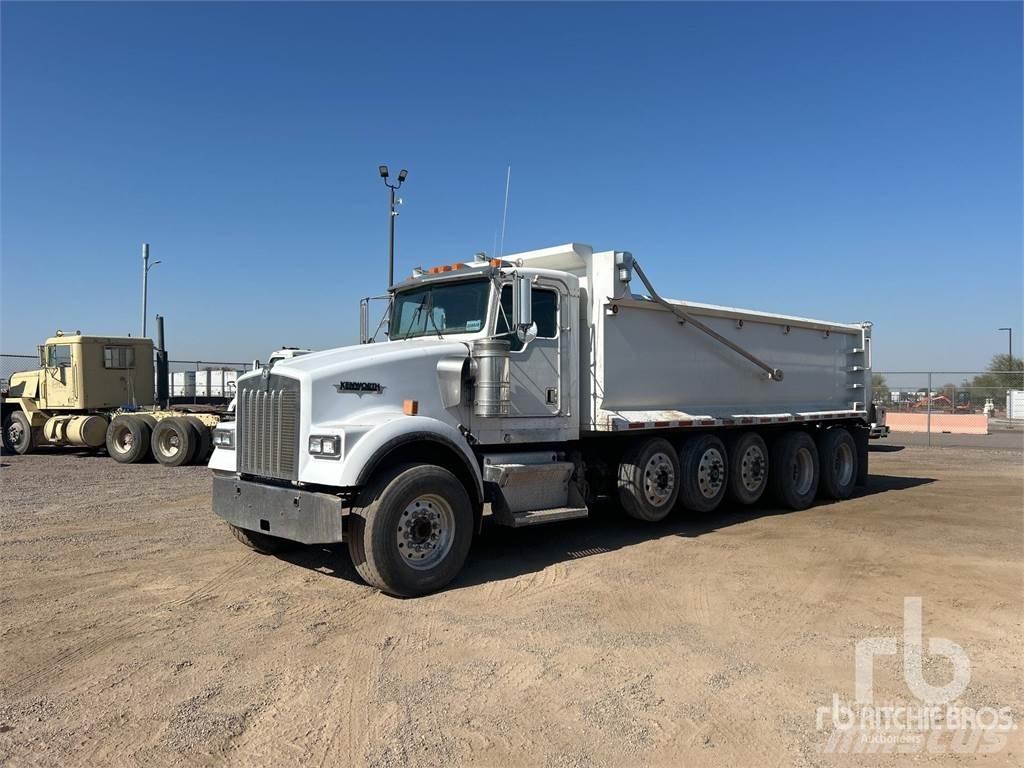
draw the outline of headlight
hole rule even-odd
[[[315,436],[309,436],[308,451],[311,455],[332,458],[336,458],[340,456],[340,436]]]
[[[220,429],[215,429],[213,432],[213,443],[215,447],[234,450],[234,430]]]

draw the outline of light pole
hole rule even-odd
[[[149,243],[143,243],[142,251],[143,257],[143,277],[142,300],[142,337],[146,338],[147,318],[148,284],[148,273],[150,269],[160,263],[160,259],[151,263],[149,261]]]
[[[1012,327],[1004,327],[996,330],[1003,331],[1008,331],[1008,341],[1009,363],[1011,367],[1013,362],[1012,345]]]
[[[400,170],[397,184],[393,185],[388,181],[389,171],[387,165],[379,165],[379,173],[385,184],[389,189],[389,245],[388,268],[388,290],[394,284],[394,254],[395,220],[397,216],[395,191],[399,189],[409,173],[404,169]]]

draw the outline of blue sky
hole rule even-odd
[[[166,315],[171,358],[246,360],[286,343],[321,348],[356,340],[359,296],[382,292],[386,276],[386,192],[376,173],[379,162],[410,169],[398,226],[398,274],[492,250],[501,215],[505,165],[513,165],[507,252],[575,241],[632,251],[665,296],[849,321],[874,320],[877,369],[976,369],[1006,345],[998,326],[1022,326],[1022,16],[1020,4],[455,4],[2,4],[2,291],[0,350],[27,352],[57,327],[108,333],[139,332],[140,242],[152,242],[150,309]]]

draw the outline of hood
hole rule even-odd
[[[442,401],[438,363],[445,359],[465,359],[470,355],[467,343],[433,338],[417,338],[412,340],[357,345],[312,353],[276,362],[270,374],[295,379],[300,382],[302,406],[313,424],[372,423],[401,414],[405,400],[416,400],[420,414],[444,418],[445,408]],[[261,376],[260,371],[244,376],[246,380]]]

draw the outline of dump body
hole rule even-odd
[[[864,390],[871,382],[862,363],[868,329],[859,325],[834,324],[685,302],[674,302],[717,332],[785,373],[777,382],[729,348],[686,323],[657,303],[632,297],[614,302],[601,322],[593,353],[595,380],[587,429],[615,429],[634,422],[710,419],[722,420],[769,416],[780,417],[864,410]]]
[[[570,244],[519,255],[523,267],[564,270],[578,277],[582,328],[579,333],[580,387],[579,423],[581,432],[638,428],[656,423],[660,426],[711,426],[751,418],[780,423],[821,418],[867,417],[866,403],[870,403],[870,323],[842,323],[676,300],[663,304],[644,294],[629,252],[594,252],[586,245]],[[778,381],[733,349],[684,320],[687,315],[783,374]]]

